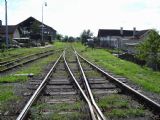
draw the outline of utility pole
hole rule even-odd
[[[7,20],[8,22],[7,15],[7,0],[5,0],[5,17],[6,29],[6,36],[5,34],[6,40],[6,44],[7,50],[9,47],[9,43],[8,30],[8,25]]]
[[[43,26],[44,28],[43,18],[43,5],[47,6],[47,2],[45,2],[45,5],[43,2],[42,7],[42,45],[44,41],[44,35],[43,37],[44,30]]]

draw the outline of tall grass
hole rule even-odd
[[[53,47],[48,47],[50,48],[19,48],[11,50],[8,50],[4,52],[0,52],[0,62],[2,62],[10,60],[21,57],[27,56],[28,55],[37,53],[42,52],[44,51],[53,49]]]
[[[146,67],[142,67],[138,65],[131,62],[126,61],[118,58],[114,56],[108,52],[104,49],[96,49],[86,48],[86,47],[76,43],[77,44],[73,44],[80,53],[91,61],[97,64],[102,67],[107,69],[118,75],[119,75],[123,76],[127,78],[133,82],[139,85],[146,90],[157,93],[160,93],[160,72],[156,72]]]

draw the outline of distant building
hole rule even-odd
[[[20,37],[20,33],[18,29],[18,26],[16,25],[8,25],[8,29],[9,39],[12,40],[14,38]],[[0,36],[1,38],[5,38],[6,32],[6,26],[4,25],[2,25],[2,21],[0,21]]]
[[[21,37],[28,37],[32,40],[40,41],[42,38],[42,28],[43,27],[43,34],[45,42],[50,42],[55,39],[56,35],[56,30],[55,30],[51,27],[45,24],[43,24],[45,26],[42,26],[42,25],[42,23],[36,19],[32,17],[30,17],[20,23],[18,25],[19,31],[20,29]]]
[[[93,48],[94,46],[94,39],[90,38],[88,39],[87,40],[87,44],[88,46]]]
[[[15,40],[21,43],[21,42],[28,41],[26,42],[39,43],[43,41],[41,41],[42,39],[42,28],[43,26],[43,31],[44,41],[42,42],[50,42],[55,39],[56,35],[56,30],[55,30],[51,27],[45,24],[44,23],[42,27],[42,23],[38,20],[32,17],[30,17],[16,25],[8,25],[8,29],[9,39],[10,45],[14,39]],[[3,38],[4,40],[5,36],[6,32],[5,33],[6,29],[6,26],[4,25],[2,25],[2,21],[0,19],[0,36],[1,40]]]
[[[103,47],[114,48],[118,48],[125,51],[132,53],[136,52],[135,51],[135,46],[136,46],[145,39],[148,34],[150,30],[145,30],[137,31],[135,27],[133,30],[123,30],[123,28],[119,29],[121,30],[115,29],[99,29],[98,34],[98,36],[97,36],[100,41],[100,45],[99,46]]]

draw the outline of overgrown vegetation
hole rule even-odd
[[[4,84],[7,82],[8,83],[17,82],[21,82],[25,81],[29,79],[27,76],[16,76],[9,74],[11,75],[5,76],[1,76],[0,79],[0,83],[3,85],[0,85],[0,112],[8,110],[9,105],[8,107],[9,102],[13,100],[14,101],[18,99],[20,99],[16,97],[14,93],[14,89],[12,85],[13,84],[8,85]],[[39,60],[35,62],[31,65],[20,70],[13,74],[24,74],[33,73],[35,76],[40,75],[46,65],[52,62],[57,59],[57,58],[60,54],[60,52],[53,55]],[[32,51],[32,49],[20,48],[22,49],[16,49],[12,51],[7,51],[5,55],[9,58],[10,55],[16,56],[17,55],[22,54],[26,52],[32,53],[34,51],[34,47]],[[64,48],[64,44],[62,43],[55,43],[54,47],[55,49],[55,50]],[[35,49],[38,51],[42,50],[40,47],[39,50]],[[2,59],[5,57],[1,57]],[[3,56],[1,53],[0,55]]]
[[[73,44],[80,53],[81,54],[87,58],[91,61],[95,63],[104,68],[105,68],[118,75],[124,76],[125,77],[137,84],[141,86],[144,89],[152,92],[159,93],[160,95],[160,72],[156,72],[146,67],[142,67],[136,64],[123,60],[120,59],[114,56],[105,50],[103,49],[96,49],[86,48],[86,47],[76,43],[77,44]]]
[[[112,95],[104,97],[98,101],[98,104],[102,109],[105,115],[110,118],[115,118],[115,117],[117,118],[122,117],[120,118],[127,117],[136,117],[143,116],[145,115],[145,111],[143,107],[138,105],[139,104],[138,103],[133,103],[133,101],[129,98],[125,97],[127,96],[117,95]],[[137,105],[136,105],[134,104],[138,104]]]
[[[35,63],[33,64],[29,67],[25,67],[21,69],[22,70],[16,72],[16,73],[6,76],[0,78],[0,82],[13,82],[24,81],[28,80],[28,76],[20,76],[22,75],[18,76],[14,74],[34,74],[36,76],[38,75],[43,71],[44,67],[44,66],[53,61],[57,59],[56,58],[59,56],[57,55],[53,55],[51,56],[50,56],[41,60],[39,60]]]
[[[7,108],[7,104],[9,101],[19,99],[14,95],[13,91],[13,87],[11,86],[6,86],[0,85],[0,112],[3,111],[5,111]]]
[[[58,52],[59,54],[55,53],[55,54],[45,58],[39,60],[33,64],[29,67],[25,67],[18,71],[14,73],[13,75],[11,74],[7,76],[4,76],[0,77],[0,83],[9,82],[16,82],[21,81],[25,81],[29,78],[26,76],[15,76],[14,74],[29,74],[31,73],[35,75],[35,76],[40,74],[44,68],[44,66],[52,62],[57,59],[58,56],[60,55],[60,52]],[[64,45],[66,44],[57,42],[56,44],[55,42],[55,50],[64,48]],[[14,51],[16,52],[12,52],[14,56],[15,55],[19,55],[19,52],[17,52],[21,50],[19,49],[17,50]],[[35,51],[33,50],[32,50],[26,49],[30,52]],[[23,49],[22,49],[23,52],[27,50]]]
[[[158,70],[158,65],[160,68],[160,36],[157,31],[153,30],[151,30],[148,36],[144,42],[143,42],[138,46],[138,50],[139,52],[137,56],[142,60],[145,60],[147,64],[147,66],[151,67],[152,68],[154,69],[152,70]]]
[[[92,37],[93,35],[93,33],[88,29],[89,30],[84,30],[80,36],[82,44],[86,44],[87,40],[88,39]]]
[[[28,55],[37,53],[42,52],[44,51],[53,49],[53,47],[49,48],[19,48],[3,51],[5,52],[0,52],[0,62],[9,61],[13,60],[17,58],[23,57]]]
[[[2,86],[1,84],[0,89],[0,101],[1,103],[9,100],[14,99],[13,94],[13,90],[11,89],[14,89],[10,86]],[[2,93],[3,93],[3,94],[2,95]],[[8,98],[8,96],[9,96],[9,97]]]
[[[84,105],[84,103],[79,101],[76,102],[71,104],[69,103],[62,103],[49,105],[45,103],[41,104],[38,103],[38,104],[33,107],[32,107],[31,111],[34,111],[32,115],[32,119],[35,120],[51,119],[54,120],[72,120],[83,119],[84,116],[86,116],[86,114],[82,114],[81,112],[82,108]],[[45,111],[48,111],[49,113],[50,114],[45,114]]]

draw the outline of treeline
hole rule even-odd
[[[71,42],[80,41],[80,37],[67,36],[67,35],[64,36],[60,34],[57,34],[56,36],[56,40],[63,42]]]

